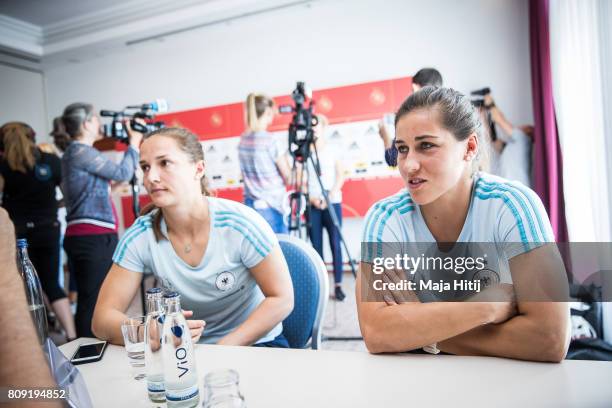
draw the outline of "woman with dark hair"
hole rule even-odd
[[[153,273],[167,289],[178,292],[187,317],[194,317],[188,323],[193,340],[198,342],[206,324],[202,342],[232,345],[247,345],[288,347],[288,343],[282,334],[282,321],[291,312],[293,305],[293,291],[288,268],[275,235],[265,220],[249,207],[233,201],[208,196],[205,183],[203,150],[197,136],[181,128],[165,128],[148,134],[142,144],[140,164],[144,174],[144,185],[153,202],[126,232],[118,245],[113,258],[114,263],[102,287],[94,315],[93,328],[96,336],[116,344],[124,343],[120,328],[130,302],[137,293],[144,273]]]
[[[274,137],[266,130],[274,119],[275,111],[274,101],[266,95],[250,93],[246,101],[246,112],[247,130],[241,137],[239,145],[239,159],[244,185],[244,201],[246,205],[256,210],[271,226],[275,233],[284,233],[288,231],[284,215],[283,202],[286,192],[285,184],[289,182],[290,172],[286,155],[280,150]]]
[[[18,122],[4,124],[0,129],[0,133],[4,146],[4,154],[0,161],[0,190],[3,194],[2,199],[2,206],[6,209],[14,223],[17,237],[27,239],[29,255],[40,278],[42,287],[57,317],[65,331],[68,341],[76,338],[75,325],[66,294],[59,284],[60,230],[57,217],[58,205],[56,199],[56,187],[60,185],[62,177],[60,161],[55,155],[44,152],[37,148],[34,142],[35,136],[34,132],[28,125]]]
[[[126,181],[132,178],[137,165],[139,145],[142,139],[142,134],[131,131],[127,125],[130,136],[129,145],[120,163],[116,163],[102,155],[92,144],[101,138],[99,118],[90,104],[74,103],[65,108],[62,118],[65,132],[70,138],[70,142],[66,147],[62,160],[62,170],[64,177],[62,184],[67,211],[67,227],[64,242],[64,247],[75,274],[78,292],[77,312],[75,318],[78,337],[93,336],[91,329],[92,318],[99,290],[112,262],[112,255],[117,243],[117,215],[110,196],[110,181]]]
[[[360,326],[367,347],[373,353],[406,351],[420,349],[435,353],[441,351],[455,354],[496,356],[519,359],[558,362],[564,358],[569,342],[569,311],[562,295],[567,286],[567,279],[546,212],[538,196],[524,185],[478,171],[480,159],[486,151],[479,116],[467,98],[453,89],[426,87],[407,98],[398,111],[395,120],[399,170],[407,188],[375,204],[367,214],[363,234],[364,250],[356,292]],[[418,247],[412,263],[423,260],[428,266],[408,268],[388,261],[402,250]],[[449,257],[457,253],[480,254],[485,247],[484,256],[473,257],[468,273],[462,259]],[[441,285],[437,294],[431,276],[456,285],[450,288]],[[457,281],[461,284],[466,290],[457,290]],[[551,289],[560,291],[550,298]],[[446,255],[452,261],[447,268]]]

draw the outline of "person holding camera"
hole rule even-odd
[[[100,120],[91,104],[83,103],[74,103],[65,108],[62,118],[65,130],[71,139],[62,157],[62,172],[64,176],[62,183],[67,211],[67,227],[63,244],[75,274],[78,293],[77,311],[75,318],[78,337],[92,336],[91,323],[95,305],[101,285],[112,263],[112,255],[117,243],[117,215],[110,194],[110,181],[129,181],[133,176],[137,166],[139,147],[143,134],[131,131],[128,122],[129,145],[120,163],[116,164],[93,147],[93,143],[103,137],[100,132]]]
[[[432,353],[443,352],[460,355],[493,356],[526,360],[560,362],[565,356],[569,343],[570,326],[567,299],[567,276],[546,211],[537,194],[520,183],[510,181],[477,170],[487,142],[483,137],[480,117],[469,99],[453,89],[426,87],[406,99],[397,112],[395,120],[399,170],[407,188],[380,201],[370,208],[366,217],[362,240],[366,244],[362,259],[356,290],[359,323],[368,350],[373,353],[400,352],[423,349]],[[429,290],[422,285],[434,272],[435,266],[409,267],[397,266],[392,257],[420,243],[441,251],[432,261],[444,261],[462,243],[471,243],[473,248],[489,243],[484,267],[474,267],[470,273],[446,266],[438,270],[438,276],[456,282],[477,282],[477,287],[458,297],[454,287]],[[415,289],[395,290],[411,279]],[[374,267],[382,260],[385,265],[381,270]]]
[[[209,196],[206,187],[204,153],[197,136],[182,128],[165,128],[147,134],[141,146],[140,165],[144,175],[144,184],[152,202],[123,236],[114,254],[112,267],[102,287],[94,315],[93,328],[97,336],[116,344],[124,343],[120,328],[127,309],[138,290],[145,273],[153,273],[165,289],[179,292],[192,338],[195,343],[202,337],[202,342],[230,345],[249,345],[279,347],[288,347],[288,342],[282,334],[282,322],[293,309],[293,290],[287,264],[282,254],[278,241],[271,228],[257,212],[241,203]]]
[[[288,229],[284,214],[283,203],[286,193],[286,185],[290,180],[290,171],[285,152],[280,150],[274,137],[267,130],[274,118],[276,109],[273,100],[266,95],[250,93],[246,101],[246,112],[247,130],[241,137],[238,148],[239,152],[239,159],[244,185],[244,203],[258,212],[270,225],[275,233],[287,233]]]
[[[309,214],[310,236],[313,247],[323,259],[323,227],[327,232],[333,261],[334,279],[334,296],[336,300],[343,301],[346,296],[342,289],[343,260],[339,228],[334,225],[330,212],[333,210],[340,228],[342,224],[342,187],[344,183],[344,171],[342,163],[327,147],[325,131],[329,120],[323,115],[317,114],[318,122],[314,128],[316,155],[311,151],[311,157],[317,157],[321,182],[329,200],[329,208],[323,194],[315,168],[309,159],[308,164],[308,190],[311,209]]]
[[[443,86],[443,79],[441,73],[434,68],[421,68],[412,78],[412,89],[413,93],[416,92],[426,86],[432,86],[439,87]],[[388,165],[393,167],[397,165],[397,150],[394,144],[394,140],[389,133],[389,132],[383,120],[379,124],[379,134],[384,143],[385,151],[385,160]]]
[[[28,254],[39,276],[43,290],[47,297],[51,306],[64,330],[68,341],[76,338],[75,324],[66,293],[59,284],[60,246],[60,225],[58,219],[58,203],[56,199],[56,187],[60,185],[62,178],[60,159],[55,155],[44,152],[34,144],[35,134],[31,127],[22,122],[10,122],[0,127],[0,137],[3,141],[4,155],[0,160],[0,192],[3,192],[2,206],[7,210],[14,223],[17,238],[24,238],[28,240]]]
[[[533,132],[533,126],[527,125],[516,127],[508,120],[496,104],[491,94],[487,93],[484,97],[484,106],[491,114],[492,127],[496,125],[502,130],[502,134],[498,134],[497,140],[493,141],[493,146],[496,157],[495,169],[495,173],[501,177],[511,180],[518,181],[529,187],[531,186],[531,152]]]

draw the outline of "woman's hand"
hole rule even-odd
[[[490,323],[498,324],[506,321],[513,317],[518,313],[517,308],[516,298],[513,285],[503,283],[488,288],[471,298],[470,301],[481,302],[487,302],[491,308],[491,319]]]
[[[326,204],[322,197],[310,197],[310,203],[316,208],[320,210],[324,210],[326,208]]]
[[[129,119],[125,123],[125,124],[129,138],[129,145],[138,151],[144,135],[143,134],[132,129]],[[143,126],[147,124],[142,118],[138,118],[134,120]]]
[[[188,318],[193,317],[193,311],[187,310],[183,310],[182,312],[184,316],[187,320],[187,324],[190,330],[191,337],[193,343],[197,343],[202,335],[204,328],[206,324],[204,320],[189,320]]]

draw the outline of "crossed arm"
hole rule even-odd
[[[564,358],[569,344],[569,311],[567,303],[560,302],[566,289],[563,264],[554,245],[546,245],[510,259],[513,282],[513,291],[516,298],[516,304],[510,297],[503,301],[505,289],[500,287],[487,289],[489,297],[483,296],[481,301],[473,301],[458,303],[420,303],[415,297],[402,302],[386,297],[384,302],[368,302],[361,298],[368,292],[361,289],[367,283],[367,269],[361,271],[356,290],[360,326],[367,348],[373,353],[409,351],[434,343],[443,351],[461,355],[481,355],[505,357],[526,360],[559,362]],[[388,274],[384,276],[387,281],[392,281]],[[362,268],[368,268],[368,264],[362,264]],[[541,301],[545,299],[557,301]]]

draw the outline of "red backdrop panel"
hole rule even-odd
[[[313,98],[316,102],[315,112],[326,115],[331,124],[378,119],[387,113],[396,111],[402,102],[412,91],[412,78],[407,77],[318,90],[313,91]],[[244,102],[228,104],[160,115],[155,120],[164,121],[167,126],[185,127],[199,136],[200,140],[205,140],[239,136],[245,130]],[[347,180],[343,188],[343,216],[348,217],[362,217],[374,202],[383,197],[393,194],[404,186],[400,177],[388,177],[386,178],[360,179]],[[215,194],[220,197],[242,202],[243,197],[242,188],[218,189]],[[281,131],[287,129],[292,115],[277,115],[270,128],[271,131]],[[123,197],[122,202],[125,226],[131,225],[134,220],[131,208],[131,197]],[[290,94],[274,97],[277,105],[293,104]],[[125,150],[125,145],[116,142],[116,150]],[[148,197],[141,197],[142,206],[149,201]],[[381,159],[385,152],[380,151]]]

